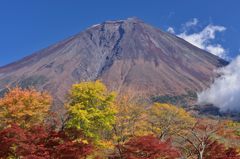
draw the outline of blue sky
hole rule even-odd
[[[239,8],[240,4],[239,0],[168,0],[41,0],[37,1],[29,0],[0,0],[0,65],[7,64],[48,46],[67,37],[82,31],[93,24],[100,23],[106,20],[123,19],[134,16],[138,17],[146,22],[164,30],[166,30],[172,27],[177,35],[193,40],[193,38],[203,38],[203,48],[216,49],[211,47],[221,46],[224,50],[227,57],[234,58],[239,53],[240,43],[240,10]],[[214,37],[206,39],[202,36],[210,27],[215,28],[214,33]],[[194,18],[197,19],[197,24],[194,23]],[[217,27],[222,27],[222,29],[216,28]]]

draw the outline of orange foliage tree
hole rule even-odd
[[[8,126],[9,124],[14,123],[19,125],[22,127],[28,127],[35,124],[42,123],[49,112],[49,108],[50,108],[52,102],[52,98],[51,97],[48,93],[44,92],[39,92],[34,89],[24,89],[17,87],[16,88],[10,89],[8,93],[5,94],[3,98],[0,99],[0,128],[3,128]]]

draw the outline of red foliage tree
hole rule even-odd
[[[170,141],[163,142],[151,135],[146,136],[136,137],[131,139],[121,147],[121,153],[123,154],[118,154],[118,157],[116,157],[117,155],[115,154],[113,158],[118,159],[116,158],[133,159],[154,159],[158,158],[173,159],[180,157],[180,155],[179,151],[172,147],[170,143]]]
[[[215,141],[212,143],[206,148],[204,156],[204,159],[240,159],[240,153],[238,152],[237,152],[236,148],[226,148],[224,144],[220,143],[219,143],[216,141]]]
[[[64,132],[49,131],[42,126],[34,126],[27,130],[25,130],[16,125],[12,125],[12,126],[1,131],[0,132],[0,158],[15,157],[20,157],[26,159],[75,159],[84,158],[92,152],[93,148],[90,144],[86,144],[80,141],[75,141],[71,138]]]
[[[185,135],[179,134],[184,140],[186,144],[184,147],[184,151],[186,151],[188,156],[186,157],[189,157],[201,159],[239,159],[240,155],[237,150],[236,148],[229,148],[225,147],[225,145],[218,142],[220,140],[216,139],[217,134],[219,134],[224,130],[224,126],[225,124],[220,121],[216,121],[208,119],[200,119],[196,122],[194,126],[189,128]]]

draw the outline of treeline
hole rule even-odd
[[[60,114],[51,112],[52,100],[51,96],[46,92],[39,92],[34,89],[11,88],[0,100],[0,158],[5,159],[103,159],[107,158],[112,159],[209,159],[240,159],[240,124],[229,120],[217,120],[206,118],[197,118],[193,116],[191,112],[187,112],[183,109],[170,104],[155,103],[151,105],[134,99],[130,94],[118,96],[113,92],[109,92],[103,83],[98,81],[94,82],[83,82],[72,86],[65,107],[66,112]]]

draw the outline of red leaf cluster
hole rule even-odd
[[[154,159],[158,158],[173,159],[180,157],[180,152],[173,147],[172,148],[170,141],[164,142],[161,141],[155,137],[151,135],[146,136],[136,137],[131,139],[121,147],[122,151],[122,156],[119,158],[134,159]],[[120,157],[112,157],[115,158],[115,159]]]
[[[0,158],[6,158],[10,156],[13,157],[20,157],[26,159],[75,159],[84,158],[92,152],[93,148],[90,144],[85,144],[81,142],[76,142],[68,136],[65,132],[49,131],[42,126],[34,126],[27,130],[23,129],[17,125],[13,125],[10,127],[0,131]]]
[[[226,148],[224,144],[220,143],[219,143],[216,141],[214,142],[210,145],[207,147],[205,152],[204,159],[240,159],[240,154],[238,153],[236,148]]]

